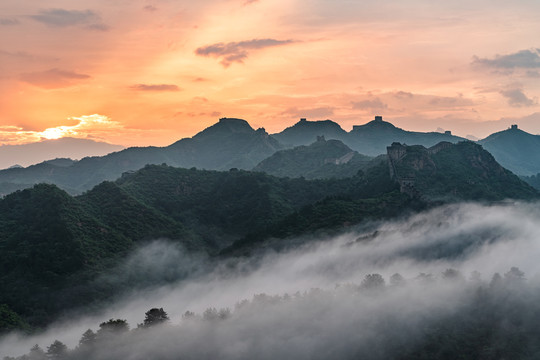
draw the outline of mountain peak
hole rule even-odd
[[[305,118],[301,118],[300,121],[282,131],[281,133],[273,134],[273,136],[279,141],[285,144],[293,145],[307,145],[312,143],[316,140],[318,136],[325,136],[326,139],[334,139],[343,140],[346,138],[347,132],[341,128],[339,124],[329,119],[325,120],[310,121]]]
[[[255,131],[249,124],[246,120],[241,119],[237,118],[228,118],[224,117],[219,119],[219,122],[205,129],[193,137],[194,138],[212,135],[219,133],[251,133]]]
[[[352,132],[357,131],[364,129],[399,129],[391,123],[383,120],[382,116],[375,116],[375,119],[365,124],[361,125],[355,125],[354,124]]]

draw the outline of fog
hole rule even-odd
[[[292,358],[299,359],[360,357],[365,358],[386,358],[422,340],[425,326],[460,310],[474,294],[479,284],[487,288],[494,273],[505,274],[512,266],[524,271],[529,286],[537,288],[540,271],[540,204],[508,203],[491,206],[467,203],[441,207],[400,220],[365,224],[333,238],[314,240],[285,253],[268,252],[249,259],[218,260],[199,254],[190,254],[172,241],[157,240],[137,250],[122,264],[98,281],[139,284],[130,291],[93,314],[63,319],[39,335],[28,337],[11,334],[0,340],[0,356],[22,356],[36,343],[45,349],[57,338],[73,350],[86,329],[97,330],[100,323],[112,318],[127,319],[132,329],[143,322],[145,312],[154,307],[163,308],[172,320],[168,325],[148,330],[133,331],[101,346],[91,358],[101,359],[214,358],[228,359],[249,358]],[[387,285],[373,289],[362,283],[367,274],[381,274]],[[462,275],[452,281],[443,279],[446,269],[457,269]],[[399,286],[389,281],[396,272],[407,281]],[[474,271],[482,275],[466,282]],[[186,311],[194,312],[196,316],[184,318]]]

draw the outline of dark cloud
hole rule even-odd
[[[474,104],[470,99],[466,99],[460,96],[458,97],[435,97],[428,101],[430,105],[447,107],[464,106],[474,105]]]
[[[218,43],[197,48],[195,53],[200,56],[209,56],[221,59],[220,63],[225,67],[229,66],[234,62],[242,63],[248,56],[250,50],[257,50],[265,48],[289,44],[296,42],[293,40],[259,39],[247,40],[247,41],[223,43]]]
[[[387,109],[388,105],[384,103],[378,98],[371,100],[356,101],[358,102],[353,101],[352,103],[353,109]]]
[[[20,80],[31,84],[37,86],[45,88],[58,88],[70,86],[74,85],[79,80],[83,80],[91,78],[86,74],[82,74],[55,68],[42,72],[38,72],[24,73],[20,75]]]
[[[258,2],[260,0],[244,0],[243,2],[243,6],[246,6],[251,4],[254,3]]]
[[[16,25],[20,23],[18,19],[14,18],[0,18],[0,25],[1,25],[5,26]]]
[[[497,55],[492,59],[474,57],[473,64],[494,68],[505,69],[514,69],[518,68],[525,69],[540,68],[540,49],[536,48],[536,49],[523,50],[507,55]]]
[[[300,109],[296,107],[290,107],[281,113],[281,115],[289,115],[293,117],[312,118],[327,118],[334,115],[334,107],[326,107],[308,108]]]
[[[526,76],[530,78],[540,78],[540,72],[532,70],[530,70],[526,72]]]
[[[149,12],[153,12],[158,10],[157,7],[156,7],[152,5],[151,5],[144,6],[144,10]]]
[[[77,10],[68,10],[56,8],[41,10],[38,14],[29,16],[34,20],[40,22],[49,26],[58,27],[80,26],[84,26],[90,29],[103,31],[108,29],[108,26],[103,23],[101,18],[98,14],[91,10],[85,10],[81,11]]]
[[[138,84],[131,86],[132,89],[140,91],[160,92],[169,91],[179,91],[182,89],[177,86],[178,85],[170,84]]]
[[[394,96],[401,99],[405,98],[409,98],[409,99],[414,97],[414,94],[410,92],[400,91],[393,93]]]
[[[516,88],[517,89],[512,89],[500,91],[500,94],[504,96],[507,100],[510,106],[519,107],[523,107],[536,105],[538,103],[536,99],[532,99],[526,96],[522,89]]]

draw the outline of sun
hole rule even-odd
[[[58,139],[66,135],[66,131],[59,127],[55,127],[57,128],[49,128],[43,131],[41,134],[42,137],[49,140]]]

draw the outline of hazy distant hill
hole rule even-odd
[[[183,139],[167,147],[167,151],[174,160],[167,163],[174,166],[192,167],[193,166],[206,169],[225,170],[232,168],[251,169],[261,161],[283,147],[278,141],[271,136],[262,128],[255,130],[244,119],[222,118],[219,122],[202,131],[191,138]]]
[[[398,142],[413,145],[432,146],[442,141],[448,141],[453,143],[466,140],[448,133],[430,132],[419,132],[407,131],[396,127],[392,124],[382,120],[382,117],[377,117],[376,119],[364,125],[354,126],[353,130],[348,134],[347,143],[349,146],[360,153],[373,156],[386,153],[386,147],[394,142]]]
[[[137,170],[148,164],[158,164],[167,163],[168,165],[188,168],[192,167],[221,170],[227,170],[234,167],[241,169],[250,169],[282,147],[280,143],[267,134],[263,129],[253,130],[245,120],[223,118],[216,124],[208,128],[191,138],[182,139],[167,147],[133,147],[101,157],[87,157],[68,166],[49,161],[25,168],[13,168],[0,171],[0,195],[9,193],[20,184],[19,188],[32,184],[43,182],[55,184],[69,192],[75,194],[91,188],[104,180],[116,180],[123,172]]]
[[[366,159],[354,153],[350,159],[347,154],[353,151],[372,156],[386,153],[386,147],[394,142],[412,145],[432,146],[442,141],[456,142],[463,139],[447,133],[426,133],[405,131],[378,117],[365,125],[355,126],[349,134],[333,121],[302,121],[278,134],[271,136],[263,129],[254,130],[245,120],[224,117],[219,122],[190,138],[182,139],[167,147],[134,147],[99,157],[88,157],[73,162],[68,159],[57,159],[22,168],[0,169],[0,196],[42,182],[55,184],[73,195],[89,189],[105,180],[116,180],[123,172],[137,170],[148,164],[166,164],[177,167],[225,170],[232,168],[251,169],[257,166],[257,170],[281,176],[316,178],[351,176],[363,167]],[[539,137],[514,129],[492,135],[481,142],[503,165],[521,175],[540,173],[538,157]],[[282,152],[271,158],[274,153],[285,148],[276,138],[280,139],[290,145],[296,141],[297,145],[310,144],[322,135],[327,139],[324,146],[318,145],[295,149],[290,152]],[[342,143],[332,142],[337,137]],[[268,158],[262,165],[258,163]]]
[[[382,117],[377,116],[375,120],[369,122],[363,125],[354,126],[350,132],[346,132],[336,123],[330,120],[318,121],[310,121],[303,119],[294,125],[277,134],[272,135],[281,142],[289,146],[297,146],[310,144],[316,140],[317,136],[323,136],[327,139],[335,139],[341,141],[355,151],[370,156],[377,156],[386,152],[386,146],[394,142],[404,143],[414,145],[432,146],[441,141],[459,142],[466,139],[460,137],[454,136],[449,133],[427,132],[429,133],[408,131],[396,127],[392,124],[382,120]]]
[[[122,150],[123,146],[109,144],[104,142],[99,142],[87,139],[71,138],[67,137],[54,140],[45,140],[38,142],[20,145],[6,145],[0,146],[0,169],[8,168],[14,165],[27,166],[39,163],[46,160],[57,158],[64,158],[79,159],[89,156],[102,156],[112,152]]]
[[[309,121],[305,119],[301,119],[299,122],[292,126],[287,128],[281,132],[271,135],[284,144],[290,147],[295,146],[312,144],[316,140],[318,136],[323,136],[327,139],[335,139],[343,141],[346,141],[347,137],[347,132],[340,127],[340,125],[330,120],[313,121]]]
[[[275,153],[271,156],[259,163],[253,170],[260,171],[276,176],[283,177],[303,177],[307,179],[326,178],[339,178],[350,177],[356,175],[358,171],[366,168],[370,163],[373,158],[359,154],[338,140],[325,140],[324,136],[319,136],[315,142],[308,146],[299,146],[292,149],[282,150]]]
[[[509,129],[495,133],[478,142],[495,157],[500,164],[517,174],[522,175],[534,175],[540,172],[540,135],[533,135],[519,129],[516,126]]]

